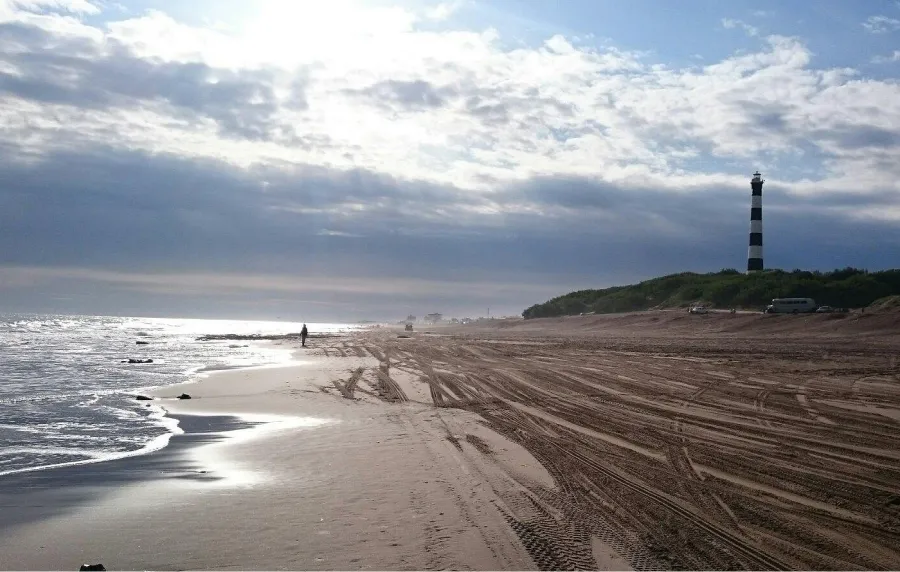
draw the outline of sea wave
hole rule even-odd
[[[226,340],[196,341],[199,336],[281,336],[300,330],[301,324],[285,322],[257,322],[218,320],[186,320],[125,317],[0,315],[0,346],[4,354],[0,366],[0,475],[66,465],[89,463],[153,451],[166,445],[170,437],[179,431],[176,420],[166,417],[160,407],[133,399],[136,393],[190,380],[216,370],[281,364],[291,360],[291,349],[252,342],[235,344]],[[354,328],[344,324],[309,324],[314,333],[336,333]],[[121,363],[131,357],[153,358],[153,363],[139,364]]]

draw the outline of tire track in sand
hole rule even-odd
[[[887,379],[885,352],[871,354],[864,344],[849,341],[829,345],[827,361],[817,343],[719,338],[567,338],[545,345],[508,339],[488,345],[464,336],[402,341],[404,367],[418,367],[436,406],[463,408],[479,414],[491,428],[527,449],[555,479],[555,489],[529,482],[526,488],[544,512],[529,507],[532,503],[505,490],[504,508],[524,535],[551,535],[551,540],[530,541],[535,560],[554,567],[567,567],[577,560],[577,550],[558,537],[564,530],[581,547],[586,533],[605,540],[637,569],[686,568],[741,569],[900,568],[900,507],[900,461],[889,451],[896,450],[896,424],[866,409],[843,409],[831,405],[854,395],[861,403],[887,406],[900,402],[900,386],[884,383],[865,385],[864,379]],[[806,400],[836,423],[831,425],[812,418],[795,392],[787,389],[799,379],[816,380]],[[372,335],[365,343],[396,352],[397,341]]]

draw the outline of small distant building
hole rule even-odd
[[[441,321],[443,317],[441,313],[430,313],[423,318],[426,323],[435,324]]]
[[[411,323],[415,323],[417,319],[417,317],[413,315],[408,315],[406,319],[406,322]]]

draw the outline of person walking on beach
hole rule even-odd
[[[308,336],[308,330],[306,324],[304,323],[300,333],[302,347],[306,347],[306,340]]]

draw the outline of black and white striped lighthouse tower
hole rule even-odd
[[[749,272],[764,270],[763,259],[762,220],[762,188],[764,182],[759,172],[755,172],[751,181],[751,205],[750,228],[747,270]]]

